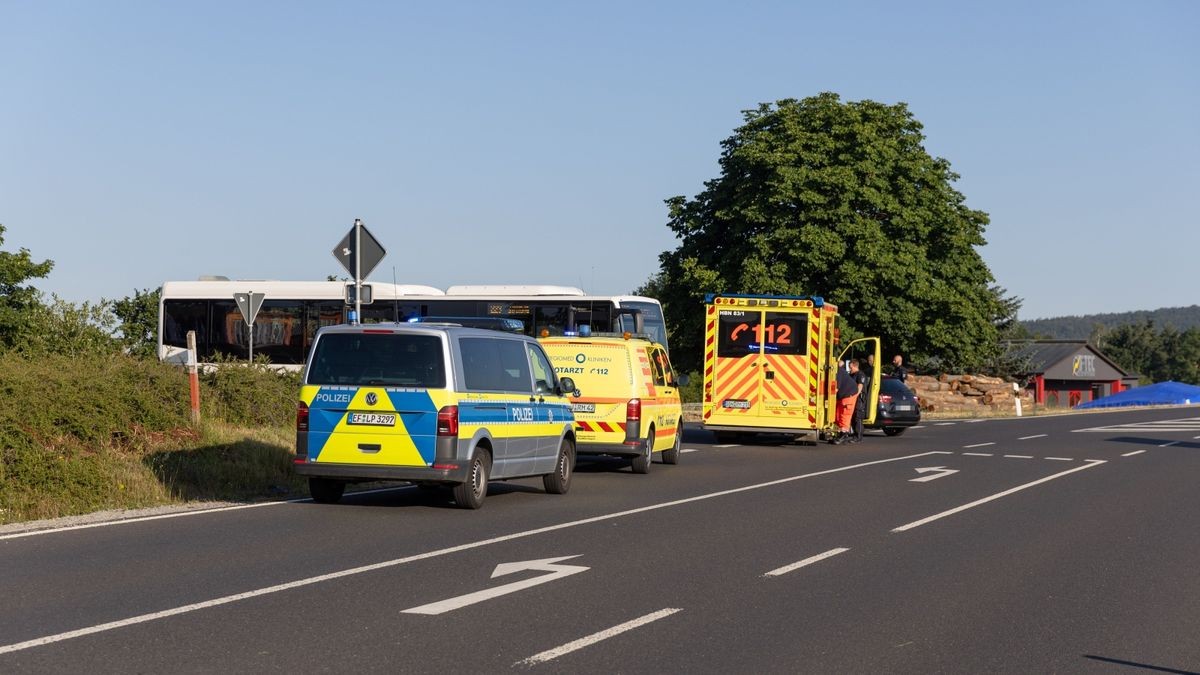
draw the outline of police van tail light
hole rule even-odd
[[[300,401],[297,406],[296,415],[296,430],[299,432],[307,432],[309,429],[309,408],[307,404],[302,401]]]
[[[885,404],[890,404],[892,401],[892,396],[888,394],[880,394],[878,398],[879,402]]]
[[[641,405],[641,400],[636,398],[628,401],[626,412],[627,422],[640,421]]]
[[[443,406],[438,412],[437,417],[437,436],[457,436],[459,429],[459,410],[457,405]]]

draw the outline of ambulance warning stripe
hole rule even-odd
[[[750,402],[750,408],[755,407],[759,399],[758,389],[759,379],[757,360],[751,359],[718,359],[716,381],[720,383],[721,399],[731,399],[746,400]],[[745,414],[749,412],[749,408],[739,409],[723,409],[723,412],[735,412]]]
[[[819,342],[821,321],[810,321],[810,352],[808,358],[810,367],[809,380],[810,401],[817,402],[821,400],[818,394],[819,366],[820,356]],[[809,407],[809,422],[815,426],[817,422],[816,411],[816,405]],[[817,316],[816,311],[813,316]]]
[[[586,422],[577,420],[575,423],[577,430],[587,432],[605,432],[610,433],[619,431],[623,433],[627,428],[627,423],[622,423],[612,424],[604,422]]]

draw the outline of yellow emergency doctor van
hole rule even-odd
[[[676,464],[679,460],[682,432],[682,408],[678,387],[686,384],[687,376],[677,376],[671,366],[665,347],[646,336],[625,333],[617,335],[543,337],[539,339],[549,358],[557,376],[571,378],[584,394],[570,399],[575,418],[575,435],[578,454],[609,455],[631,458],[633,472],[643,474],[649,471],[653,456],[657,453],[664,464]]]

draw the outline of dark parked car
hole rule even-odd
[[[885,377],[880,382],[880,390],[878,408],[875,423],[867,428],[882,429],[887,436],[899,436],[909,427],[918,424],[921,419],[918,397],[903,383],[895,378]]]

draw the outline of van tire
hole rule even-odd
[[[333,504],[340,501],[344,493],[346,483],[343,481],[319,477],[309,477],[309,490],[314,502],[326,504]]]
[[[674,465],[678,464],[681,451],[681,447],[682,425],[680,424],[677,428],[672,448],[665,450],[662,454],[662,463],[670,465]]]
[[[491,463],[490,453],[483,449],[477,449],[470,463],[467,480],[453,486],[454,501],[459,508],[468,509],[476,509],[480,508],[486,495]]]
[[[543,476],[544,487],[547,493],[554,494],[564,494],[568,492],[573,474],[575,462],[575,447],[570,439],[564,438],[561,442],[554,472]]]
[[[631,465],[632,471],[637,474],[648,474],[652,460],[653,439],[655,438],[655,431],[653,427],[650,427],[648,436],[642,445],[642,452],[632,458]]]

